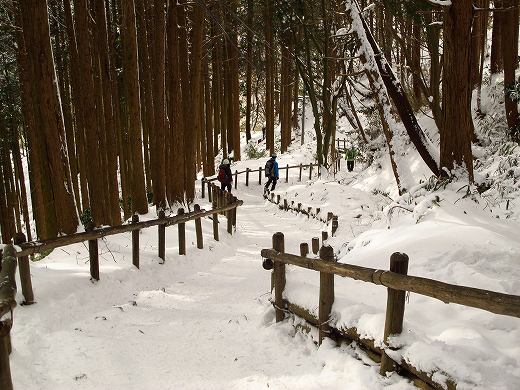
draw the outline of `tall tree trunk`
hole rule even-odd
[[[502,35],[503,35],[504,13],[499,11],[497,12],[493,12],[493,20],[492,37],[491,50],[490,67],[490,71],[492,75],[498,73],[503,70],[503,60],[502,51],[503,53],[502,44],[503,40]],[[494,8],[498,9],[503,7],[503,0],[494,0]]]
[[[153,71],[150,51],[153,49],[149,46],[153,44],[154,40],[152,36],[154,32],[149,29],[154,25],[152,11],[152,6],[150,2],[146,1],[146,9],[144,0],[136,0],[137,32],[140,82],[141,115],[143,131],[143,147],[144,161],[146,176],[146,187],[147,193],[154,192],[152,184],[152,170],[155,171],[155,161],[157,154],[153,151],[156,138],[154,133],[155,129],[154,101],[152,79]]]
[[[126,0],[121,2],[122,19],[121,40],[123,56],[123,80],[125,88],[126,110],[126,119],[130,142],[130,155],[129,161],[132,161],[130,170],[132,179],[131,192],[131,208],[133,212],[137,212],[143,214],[147,213],[148,209],[145,187],[144,168],[142,150],[141,120],[138,65],[137,51],[136,20],[134,0]]]
[[[99,68],[98,72],[100,76],[102,91],[97,90],[97,94],[102,98],[104,116],[102,124],[103,126],[99,128],[99,137],[103,142],[103,153],[105,157],[105,174],[107,187],[105,188],[106,198],[104,200],[107,207],[107,222],[113,225],[117,225],[121,223],[121,216],[119,202],[119,189],[117,175],[117,145],[113,142],[116,137],[116,132],[114,115],[117,107],[117,103],[114,99],[112,93],[112,84],[110,68],[111,67],[109,53],[107,20],[104,0],[94,0],[94,19],[93,28],[95,32],[95,47],[97,47],[98,59],[95,63]]]
[[[185,170],[184,153],[180,150],[179,146],[184,146],[184,117],[182,114],[182,104],[183,98],[180,79],[179,50],[179,29],[178,20],[179,6],[176,0],[170,0],[168,8],[168,63],[170,72],[169,83],[169,101],[168,108],[171,140],[170,145],[171,170],[170,171],[172,185],[171,194],[171,202],[181,202],[184,200],[185,177]]]
[[[103,180],[104,176],[103,167],[99,145],[99,133],[97,117],[94,121],[91,115],[96,115],[102,113],[102,107],[97,107],[94,82],[93,76],[94,72],[92,63],[93,55],[93,51],[91,44],[89,25],[89,11],[86,0],[74,0],[74,12],[78,53],[78,73],[79,103],[84,111],[83,117],[84,121],[82,126],[84,133],[85,147],[88,157],[87,171],[90,205],[93,221],[95,225],[100,225],[106,223],[105,206],[105,186]]]
[[[455,167],[459,166],[465,169],[471,183],[473,179],[473,162],[471,146],[472,134],[471,99],[471,59],[470,52],[472,13],[472,0],[460,0],[454,3],[445,11],[444,28],[444,52],[443,99],[443,126],[440,135],[440,158],[441,174],[449,175]]]
[[[515,73],[518,66],[518,39],[519,17],[518,12],[519,0],[503,0],[503,7],[509,9],[503,13],[502,56],[503,59],[504,71],[505,106],[507,123],[513,137],[518,133],[519,118],[517,102],[511,99],[509,90],[514,87],[516,80]]]
[[[251,138],[251,122],[252,100],[252,67],[253,45],[253,0],[247,0],[247,21],[246,19],[247,26],[246,39],[247,43],[246,54],[246,115],[245,119],[246,141],[248,143]]]
[[[43,1],[36,4],[28,4],[28,2],[19,2],[20,6],[24,44],[27,51],[27,63],[30,76],[24,80],[31,84],[28,89],[34,99],[32,105],[35,128],[28,128],[28,132],[33,133],[33,142],[30,147],[40,147],[39,161],[32,161],[42,167],[38,171],[42,176],[40,181],[44,204],[40,205],[44,210],[46,228],[41,238],[55,237],[59,232],[72,233],[76,231],[78,224],[68,168],[64,127],[51,48],[48,19],[47,2]]]
[[[153,11],[154,19],[153,38],[153,85],[154,107],[154,119],[155,123],[154,138],[156,158],[156,162],[155,171],[152,171],[153,179],[153,196],[155,205],[159,209],[164,209],[166,205],[165,184],[165,131],[166,127],[165,96],[165,4],[164,0],[154,0],[154,6]]]
[[[266,75],[265,109],[266,131],[266,148],[271,153],[275,153],[274,144],[274,120],[275,116],[274,109],[274,102],[275,98],[274,87],[274,50],[273,27],[272,23],[273,17],[273,7],[272,0],[264,0],[264,11],[265,33],[265,55],[266,63],[265,67]]]

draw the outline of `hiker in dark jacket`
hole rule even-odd
[[[274,191],[277,181],[279,178],[279,173],[278,164],[276,160],[276,154],[272,154],[270,159],[266,162],[265,169],[265,175],[268,179],[265,185],[264,189],[264,193],[269,193],[270,191]],[[268,188],[271,183],[272,185],[271,189]]]
[[[226,188],[229,193],[231,193],[231,187],[233,180],[232,174],[230,166],[230,163],[228,159],[224,159],[222,163],[219,167],[219,170],[217,178],[218,180],[221,184],[221,190],[226,190]]]
[[[345,158],[347,161],[347,168],[349,172],[352,172],[354,168],[355,160],[359,153],[357,149],[352,145],[350,145],[350,147],[346,150],[345,154]]]

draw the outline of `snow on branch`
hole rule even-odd
[[[392,109],[390,98],[383,81],[377,64],[375,60],[375,54],[369,42],[361,19],[359,6],[355,0],[346,0],[346,9],[350,11],[350,15],[352,19],[352,29],[358,37],[360,44],[357,54],[364,55],[365,59],[363,66],[373,77],[373,85],[379,101],[383,109],[384,118],[388,125],[393,135],[391,142],[388,146],[391,151],[395,152],[394,157],[399,178],[402,188],[409,188],[412,182],[410,171],[406,169],[407,166],[405,162],[399,161],[400,154],[407,149],[405,138],[394,117],[391,111]],[[382,61],[387,61],[383,57]]]
[[[450,0],[425,0],[429,3],[434,5],[443,6],[450,6],[452,5],[452,1]]]

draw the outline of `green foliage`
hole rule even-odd
[[[373,195],[381,195],[388,198],[390,197],[390,195],[388,191],[384,191],[379,189],[374,189],[371,191]]]
[[[438,177],[434,175],[428,179],[428,180],[424,187],[426,190],[432,192],[432,191],[436,191],[440,189],[445,189],[452,179],[453,178],[447,177]]]
[[[90,208],[85,208],[80,216],[80,221],[84,228],[87,229],[90,224],[93,220],[92,212]]]
[[[251,159],[258,159],[266,157],[266,151],[260,149],[255,145],[253,143],[249,143],[245,148],[245,152],[248,158]]]

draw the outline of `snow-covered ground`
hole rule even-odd
[[[327,342],[318,350],[311,339],[298,333],[289,323],[275,324],[273,309],[269,302],[270,273],[261,268],[260,248],[271,247],[271,235],[278,230],[286,233],[286,249],[295,253],[301,241],[308,241],[322,230],[322,224],[279,211],[261,198],[259,186],[238,190],[238,196],[245,202],[238,212],[237,234],[230,238],[221,228],[221,242],[213,242],[210,220],[203,221],[205,250],[197,250],[195,245],[188,246],[188,256],[177,256],[176,228],[167,228],[166,263],[161,265],[156,254],[156,228],[141,231],[141,270],[132,269],[130,235],[113,236],[100,243],[101,259],[101,280],[94,284],[89,281],[88,253],[84,245],[75,245],[57,250],[31,267],[37,304],[16,309],[12,337],[14,350],[11,358],[14,383],[16,389],[251,389],[324,388],[375,389],[385,387],[404,389],[413,387],[400,377],[380,378],[377,366],[363,363],[356,348],[345,346],[339,349]],[[196,239],[191,223],[186,234],[188,245]]]
[[[313,341],[313,336],[296,332],[290,321],[276,325],[270,299],[270,274],[261,267],[260,249],[270,247],[272,234],[278,230],[286,234],[286,252],[297,253],[301,242],[308,242],[326,227],[314,220],[279,210],[276,206],[264,201],[254,174],[247,189],[241,176],[236,194],[245,203],[238,211],[237,233],[230,238],[221,225],[221,242],[213,242],[210,219],[203,221],[205,250],[196,250],[193,223],[187,227],[188,255],[178,257],[176,228],[167,228],[166,264],[158,264],[156,229],[141,231],[141,270],[131,267],[131,235],[113,236],[101,242],[101,280],[94,284],[89,281],[88,252],[84,244],[58,249],[31,267],[37,305],[15,309],[11,362],[15,387],[19,389],[306,389],[408,389],[412,384],[395,374],[388,378],[379,377],[378,368],[354,345],[337,347],[328,341],[318,348]],[[520,295],[519,198],[511,192],[507,211],[504,202],[479,195],[460,182],[434,192],[427,188],[429,173],[416,153],[408,151],[400,156],[418,184],[408,195],[398,197],[388,158],[382,150],[369,167],[358,163],[353,173],[346,172],[344,165],[338,175],[324,173],[320,179],[297,181],[298,170],[291,171],[290,183],[280,180],[276,191],[285,198],[340,215],[337,236],[329,239],[340,261],[387,270],[392,251],[406,252],[410,257],[409,274],[447,282]],[[406,308],[403,334],[392,342],[402,348],[395,354],[422,370],[436,372],[434,379],[442,383],[448,376],[456,381],[458,389],[520,389],[520,319],[496,315],[411,294]],[[337,278],[333,325],[340,327],[356,327],[361,334],[382,344],[386,295],[385,288]],[[316,313],[318,306],[318,275],[311,271],[288,267],[286,298]],[[307,117],[306,146],[292,145],[290,152],[279,157],[280,167],[313,161],[312,116]],[[493,174],[494,157],[486,151],[480,151],[482,162],[481,175]],[[232,170],[255,169],[265,164],[265,158],[234,163]]]

